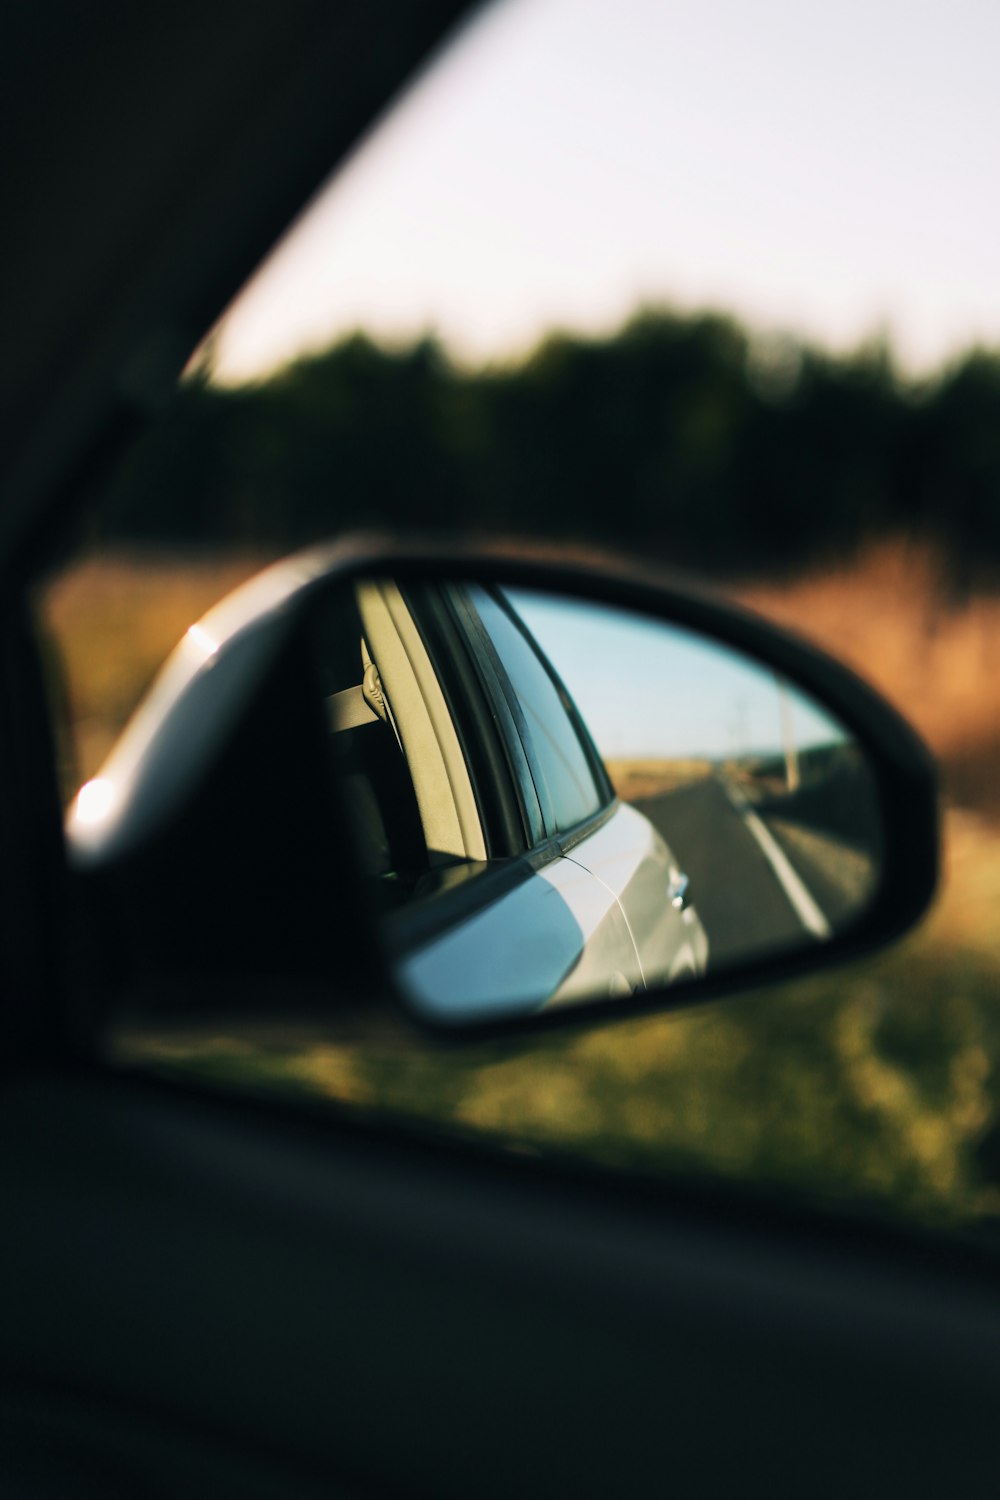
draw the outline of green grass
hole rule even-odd
[[[306,1095],[382,1116],[475,1132],[518,1149],[554,1149],[630,1170],[719,1176],[829,1202],[862,1201],[893,1216],[930,1223],[971,1223],[1000,1213],[1000,1153],[988,1141],[1000,1108],[1000,952],[991,922],[972,931],[973,907],[989,905],[990,890],[1000,879],[1000,838],[959,822],[952,839],[958,870],[930,921],[913,938],[875,960],[831,970],[804,981],[740,996],[695,1010],[491,1045],[443,1049],[374,1021],[369,1033],[263,1044],[239,1035],[122,1041],[122,1056],[161,1069],[198,1076],[222,1086]]]

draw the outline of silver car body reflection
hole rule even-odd
[[[620,803],[602,826],[479,911],[404,957],[399,964],[399,979],[409,998],[426,1013],[443,1020],[522,1010],[552,1004],[623,997],[645,990],[647,972],[651,987],[701,975],[707,965],[708,941],[694,907],[672,905],[669,892],[679,873],[667,845],[643,815]]]
[[[358,663],[364,680],[331,701],[331,727],[358,730],[359,718],[384,719],[374,732],[384,739],[391,731],[406,762],[431,872],[385,921],[396,957],[396,977],[408,1000],[427,1018],[453,1024],[503,1016],[563,1003],[621,998],[704,973],[708,956],[708,938],[687,893],[687,880],[663,838],[644,815],[617,800],[589,735],[556,672],[502,593],[441,588],[429,605],[448,612],[454,648],[478,663],[474,688],[460,689],[455,675],[428,646],[426,618],[392,581],[373,581],[356,588],[361,636]],[[522,759],[523,798],[538,793],[538,805],[525,813],[524,848],[497,859],[486,852],[493,841],[459,731],[463,695],[481,694],[509,761]],[[482,622],[494,610],[494,631],[509,631],[542,696],[532,708],[515,690]],[[545,787],[545,756],[564,782],[562,788]],[[387,877],[400,885],[394,868]]]

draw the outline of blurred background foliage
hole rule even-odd
[[[227,590],[277,553],[351,529],[501,533],[624,552],[703,578],[844,657],[907,712],[940,756],[947,791],[946,880],[932,919],[904,944],[871,963],[686,1013],[508,1044],[438,1051],[399,1029],[312,1037],[117,1037],[119,1056],[206,1077],[229,1086],[304,1091],[358,1110],[481,1135],[523,1151],[567,1150],[611,1166],[715,1178],[938,1224],[1000,1224],[1000,590],[1000,354],[973,350],[929,380],[905,380],[884,343],[839,358],[789,340],[752,334],[728,318],[646,311],[603,341],[554,334],[517,366],[463,370],[432,340],[389,351],[359,334],[248,387],[214,386],[209,357],[132,451],[92,510],[80,558],[50,583],[40,606],[60,655],[76,761],[67,750],[66,789],[95,771],[145,684],[185,628]]]
[[[212,385],[210,360],[181,387],[173,406],[136,446],[102,503],[96,535],[106,542],[287,549],[350,527],[410,527],[510,532],[622,547],[715,577],[778,575],[851,553],[865,540],[892,535],[919,538],[942,550],[954,590],[965,591],[1000,560],[1000,356],[974,350],[932,380],[907,381],[883,342],[837,357],[782,338],[752,335],[729,318],[648,310],[602,341],[554,333],[519,365],[463,370],[431,339],[393,352],[358,334],[257,384],[232,388]]]

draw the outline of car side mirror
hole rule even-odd
[[[190,629],[98,777],[81,789],[67,821],[70,849],[91,918],[126,985],[202,1003],[224,991],[243,1006],[260,973],[311,980],[321,1007],[349,996],[392,995],[417,1021],[448,1033],[559,1022],[572,1013],[617,1014],[689,1003],[868,951],[905,930],[928,906],[938,865],[935,778],[930,756],[900,717],[843,666],[757,618],[704,595],[600,570],[468,552],[370,552],[321,547],[260,574]]]

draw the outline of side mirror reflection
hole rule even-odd
[[[745,967],[749,961],[824,943],[862,919],[880,883],[883,832],[874,779],[863,752],[846,728],[812,700],[748,656],[692,631],[616,607],[484,583],[371,578],[331,590],[318,602],[313,637],[327,709],[332,767],[341,786],[399,988],[421,1017],[441,1025],[469,1026],[551,1007],[628,997]]]

